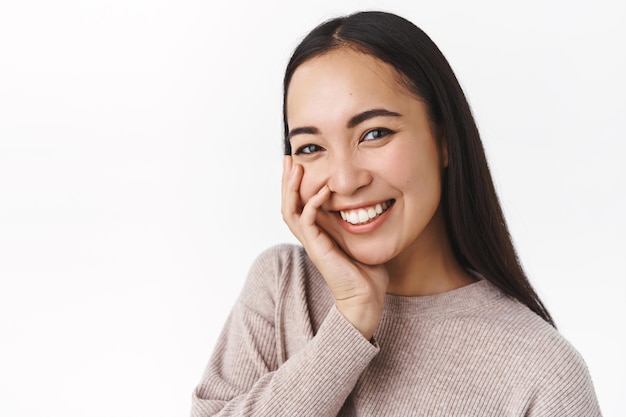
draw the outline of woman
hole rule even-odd
[[[361,415],[600,416],[600,412],[590,378],[580,355],[556,332],[551,317],[528,282],[516,256],[491,179],[476,126],[460,86],[442,53],[420,29],[396,15],[369,11],[329,21],[315,28],[297,47],[287,67],[284,84],[285,149],[282,216],[303,247],[282,245],[266,251],[254,264],[242,294],[229,319],[202,380],[194,393],[192,415],[342,416]]]

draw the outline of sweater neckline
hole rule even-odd
[[[491,304],[505,296],[485,278],[480,280],[462,287],[453,290],[438,294],[423,296],[405,296],[390,294],[385,294],[385,302],[384,313],[395,316],[418,316],[422,318],[433,316],[439,317],[479,309]]]

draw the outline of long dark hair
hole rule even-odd
[[[284,81],[283,114],[285,155],[291,154],[288,132],[286,101],[289,84],[295,70],[305,61],[338,48],[351,48],[372,55],[395,68],[406,88],[426,104],[428,115],[439,129],[438,139],[446,141],[448,153],[448,166],[443,175],[442,205],[449,237],[456,258],[464,268],[476,271],[509,296],[521,302],[553,326],[553,320],[529,282],[517,257],[495,190],[478,131],[467,100],[448,62],[433,41],[420,29],[410,22],[393,14],[381,12],[362,12],[334,19],[321,24],[308,34],[296,48],[287,66]]]

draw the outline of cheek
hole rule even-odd
[[[441,169],[439,165],[437,155],[430,152],[421,151],[417,152],[413,149],[406,149],[393,157],[395,164],[389,164],[386,170],[386,175],[393,179],[394,183],[406,192],[423,194],[424,199],[428,195],[436,193],[440,190],[441,182]]]
[[[303,175],[302,180],[300,186],[300,197],[303,204],[306,204],[311,197],[318,192],[325,183],[323,176],[312,167],[303,167]]]

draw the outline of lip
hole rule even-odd
[[[358,234],[370,233],[381,227],[395,207],[395,199],[385,201],[391,201],[390,206],[381,214],[369,222],[361,224],[353,224],[343,220],[339,211],[339,210],[332,212],[336,220],[343,229],[350,233]],[[341,211],[355,210],[360,208],[369,207],[380,203],[382,202],[376,202],[374,203],[361,204],[342,207]]]

